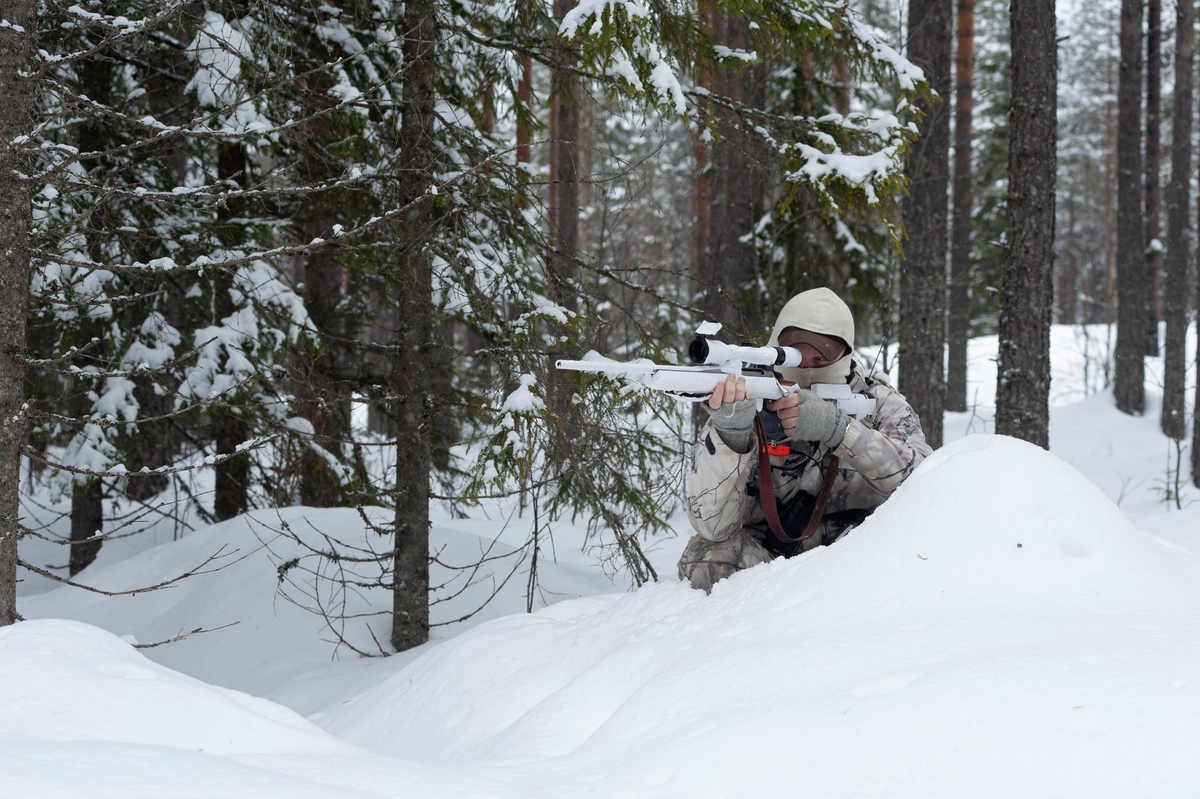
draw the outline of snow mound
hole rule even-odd
[[[202,680],[282,701],[307,714],[324,707],[325,698],[308,677],[323,685],[332,661],[342,660],[345,680],[380,680],[384,674],[364,676],[359,652],[378,653],[377,641],[388,641],[392,595],[385,589],[336,590],[337,566],[312,555],[313,549],[331,549],[327,535],[361,550],[387,550],[390,540],[371,530],[354,508],[259,510],[209,527],[103,567],[85,569],[78,580],[109,591],[132,590],[193,570],[216,552],[222,555],[207,570],[160,591],[109,597],[69,587],[21,598],[18,609],[28,618],[72,618],[145,643],[164,641],[197,628],[212,630],[163,647],[145,650],[151,659]],[[522,562],[521,551],[485,537],[440,526],[431,530],[431,546],[438,558],[431,568],[432,598],[440,600],[431,610],[436,640],[487,619],[526,610],[524,578],[507,579]],[[544,592],[534,598],[540,601],[578,597],[580,590],[613,590],[601,575],[585,581],[552,562],[539,565]],[[384,524],[389,519],[384,509],[370,508],[365,511],[372,524]],[[490,559],[479,571],[466,568],[486,553]],[[412,656],[389,659],[390,674]],[[495,590],[496,595],[477,616],[455,623],[485,604]],[[326,622],[317,609],[348,619]],[[319,566],[324,578],[315,582],[308,571]],[[300,565],[280,570],[297,558]]]
[[[204,750],[214,754],[310,751],[315,748],[333,752],[350,750],[286,708],[239,692],[210,686],[150,661],[128,643],[91,625],[66,620],[37,620],[0,628],[0,660],[5,674],[0,683],[0,736],[23,736],[49,741],[110,741]]]
[[[749,570],[719,584],[710,597],[671,581],[628,594],[564,602],[537,613],[491,621],[426,653],[397,675],[320,720],[322,727],[350,741],[395,757],[506,769],[545,786],[547,795],[578,795],[603,785],[604,796],[842,796],[864,794],[923,797],[978,795],[1195,795],[1200,789],[1199,685],[1194,665],[1200,657],[1200,558],[1137,531],[1098,489],[1057,457],[1017,440],[977,435],[939,450],[867,523],[834,546]]]
[[[398,764],[338,740],[282,706],[235,691],[210,686],[148,660],[126,642],[96,627],[73,621],[36,619],[0,629],[0,794],[11,799],[161,799],[350,799],[354,797],[425,797],[437,795],[437,786],[454,786],[456,780],[443,772]]]

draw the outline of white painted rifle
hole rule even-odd
[[[796,386],[783,380],[774,367],[804,367],[803,354],[798,348],[776,346],[728,345],[713,338],[722,329],[719,323],[703,322],[688,348],[688,355],[693,365],[664,365],[645,360],[630,362],[615,361],[591,352],[581,360],[557,360],[557,369],[604,374],[630,380],[689,402],[705,401],[711,396],[717,384],[730,374],[744,378],[747,391],[755,398],[760,412],[764,401],[779,399],[797,391]],[[842,411],[853,416],[868,416],[875,412],[875,398],[853,393],[847,384],[815,384],[809,387],[823,399],[837,402]]]

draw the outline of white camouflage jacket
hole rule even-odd
[[[777,501],[782,508],[802,490],[816,497],[833,454],[839,457],[838,473],[827,504],[821,530],[805,543],[804,550],[835,539],[846,526],[846,521],[829,515],[853,509],[871,510],[883,503],[932,450],[925,440],[917,414],[900,393],[865,377],[855,362],[848,381],[855,392],[873,395],[878,403],[874,415],[860,419],[851,418],[842,442],[832,451],[812,443],[792,442],[790,455],[770,458]],[[743,455],[728,447],[708,421],[702,429],[697,444],[692,471],[687,482],[688,513],[692,526],[701,537],[714,541],[729,539],[742,527],[750,528],[758,537],[771,536],[758,496],[758,447]]]

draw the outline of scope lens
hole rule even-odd
[[[690,344],[688,350],[688,354],[693,363],[700,364],[706,363],[709,355],[709,348],[708,339],[697,335]]]

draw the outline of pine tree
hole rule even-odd
[[[948,351],[946,409],[959,412],[967,411],[967,348],[970,331],[971,232],[973,206],[972,183],[972,129],[974,54],[974,0],[959,0],[957,22],[955,134],[955,149],[953,199],[953,216],[948,319]]]
[[[706,319],[722,322],[732,336],[745,340],[765,326],[769,313],[753,289],[758,270],[758,253],[751,238],[756,224],[762,216],[765,188],[763,159],[752,131],[747,130],[746,118],[742,114],[723,112],[710,104],[708,110],[715,140],[705,153],[704,193],[707,205],[700,213],[706,233],[703,249],[698,250],[694,273]],[[716,64],[704,74],[703,88],[751,109],[762,109],[765,101],[765,64],[742,64],[731,58],[732,63]],[[739,14],[704,3],[700,13],[714,45],[741,52],[754,52],[745,20]]]
[[[1153,357],[1159,354],[1158,328],[1161,317],[1160,294],[1160,264],[1163,245],[1160,239],[1161,217],[1161,82],[1162,62],[1161,49],[1162,29],[1161,25],[1162,9],[1161,0],[1146,0],[1146,37],[1145,145],[1144,149],[1145,167],[1145,295],[1147,299],[1145,313],[1145,355]]]
[[[1117,280],[1118,326],[1115,356],[1115,396],[1118,409],[1129,414],[1142,414],[1144,407],[1144,359],[1146,325],[1145,232],[1142,222],[1142,160],[1140,132],[1142,84],[1142,0],[1122,0],[1120,28],[1120,66],[1118,86],[1117,193]]]
[[[399,426],[396,448],[396,498],[392,644],[398,652],[423,643],[428,639],[430,425],[433,396],[430,357],[432,350],[433,275],[429,242],[432,213],[428,196],[436,155],[433,129],[438,38],[435,0],[408,0],[403,21],[405,71],[403,75],[400,148],[404,162],[404,175],[398,194],[404,213],[395,274],[400,326],[394,378],[397,395]]]
[[[35,88],[31,73],[35,72],[37,17],[37,4],[31,0],[0,0],[0,96],[5,97],[5,113],[0,116],[0,418],[4,419],[0,427],[0,626],[12,624],[20,618],[16,609],[17,544],[21,534],[19,499],[21,448],[25,431],[23,411],[26,344],[26,312],[30,269],[27,243],[32,215],[30,185],[20,176],[29,174],[32,158],[25,144],[34,131]]]
[[[1163,304],[1166,323],[1163,399],[1161,426],[1165,434],[1177,440],[1184,438],[1187,426],[1185,415],[1186,341],[1188,324],[1189,262],[1187,232],[1189,209],[1192,138],[1195,5],[1189,0],[1180,0],[1176,11],[1174,101],[1171,150],[1172,168],[1167,194],[1168,226],[1164,264],[1166,276]]]
[[[950,132],[949,99],[953,4],[950,0],[909,0],[908,57],[923,70],[939,99],[935,102],[919,102],[921,138],[914,144],[907,168],[911,188],[903,206],[907,240],[901,278],[900,331],[899,341],[900,389],[921,418],[926,439],[932,447],[941,447],[945,396],[944,361],[946,292],[948,155]]]
[[[1012,75],[1012,106],[1009,148],[1009,184],[1007,245],[1000,317],[996,433],[1021,438],[1044,448],[1049,448],[1050,328],[1052,319],[1057,125],[1057,48],[1054,0],[1013,0],[1011,7]]]

